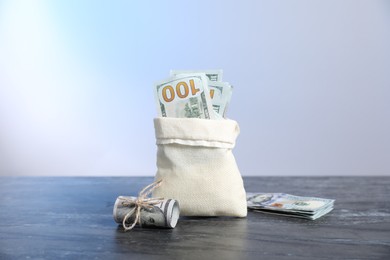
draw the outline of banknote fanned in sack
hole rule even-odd
[[[182,216],[226,216],[245,217],[247,213],[246,196],[241,175],[232,152],[239,132],[238,122],[226,118],[226,113],[232,94],[233,87],[228,83],[222,81],[222,70],[196,71],[184,71],[172,70],[170,78],[159,82],[154,85],[154,89],[158,113],[158,117],[154,119],[155,134],[157,147],[157,172],[154,180],[163,180],[165,184],[153,190],[153,197],[173,198],[179,202]]]

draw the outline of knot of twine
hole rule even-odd
[[[146,198],[151,192],[162,184],[162,180],[160,180],[150,184],[144,188],[140,191],[138,197],[135,199],[126,198],[122,201],[122,205],[132,208],[125,216],[122,223],[125,231],[131,230],[138,222],[141,226],[141,209],[149,209],[153,208],[157,204],[163,202],[164,198]],[[127,221],[134,213],[136,215],[132,224],[128,226],[126,223]]]

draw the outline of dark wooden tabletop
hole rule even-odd
[[[314,221],[250,212],[247,218],[181,218],[174,230],[137,228],[127,233],[113,221],[112,214],[113,205],[117,195],[136,195],[141,188],[154,180],[148,177],[131,177],[127,178],[111,177],[94,178],[82,177],[1,177],[0,182],[0,259],[247,259],[390,259],[390,177],[260,177],[244,178],[246,191],[273,192],[283,192],[296,195],[321,197],[335,199],[335,209],[327,215]]]

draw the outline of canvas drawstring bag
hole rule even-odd
[[[179,201],[182,216],[226,216],[245,217],[247,213],[246,197],[242,179],[232,151],[239,132],[239,127],[236,121],[230,120],[215,120],[188,118],[172,118],[162,117],[154,119],[154,123],[157,147],[157,172],[154,180],[163,180],[163,184],[154,190],[153,196],[175,199]]]

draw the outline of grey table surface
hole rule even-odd
[[[390,259],[390,177],[258,177],[244,178],[246,191],[283,192],[297,195],[322,197],[335,199],[335,209],[327,215],[315,221],[251,212],[244,219],[223,217],[205,218],[181,218],[175,229],[155,229],[137,228],[127,233],[113,221],[112,210],[115,199],[120,195],[135,195],[143,187],[153,181],[151,177],[1,177],[0,181],[0,259]]]

